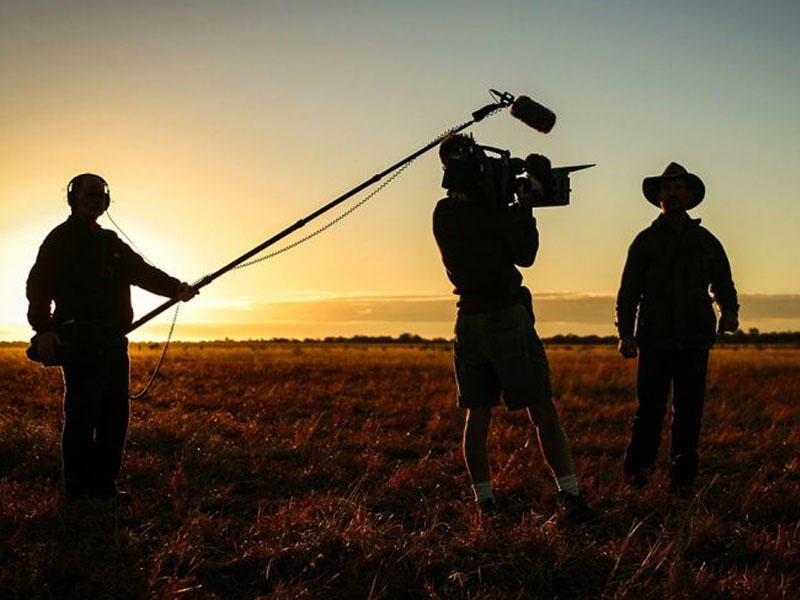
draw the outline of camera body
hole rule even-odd
[[[512,157],[509,151],[487,146],[480,146],[484,151],[497,154],[497,157],[487,157],[494,194],[500,206],[510,206],[516,202],[516,194],[522,190],[533,193],[533,208],[569,206],[571,189],[569,174],[595,165],[589,164],[560,167],[552,167],[550,161],[546,156],[538,154],[530,154],[524,159]]]
[[[524,159],[512,157],[509,150],[476,144],[472,139],[465,136],[455,136],[447,143],[443,142],[440,152],[445,171],[441,186],[449,190],[478,196],[500,208],[511,206],[517,202],[516,195],[522,191],[533,192],[533,207],[567,206],[570,202],[570,189],[569,173],[594,166],[589,164],[552,168],[549,158],[539,154],[530,154]]]

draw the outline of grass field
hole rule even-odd
[[[800,598],[800,349],[723,348],[712,351],[698,493],[691,501],[668,495],[663,470],[643,492],[628,489],[620,480],[621,459],[634,406],[635,363],[621,360],[610,347],[552,347],[549,351],[558,407],[571,442],[581,482],[600,516],[582,527],[559,523],[553,485],[532,434],[522,418],[498,409],[489,442],[495,487],[507,507],[495,520],[482,522],[471,499],[459,448],[462,414],[455,408],[450,346],[239,344],[175,345],[150,396],[134,403],[122,485],[134,498],[127,507],[88,500],[64,506],[59,491],[61,400],[61,372],[25,361],[21,346],[0,346],[0,597],[5,598],[631,598]],[[156,361],[159,348],[133,345],[133,392]]]

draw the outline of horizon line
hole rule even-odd
[[[205,339],[170,339],[168,343],[196,344],[209,343],[286,343],[365,342],[375,341],[379,343],[394,342],[422,343],[427,342],[436,343],[453,342],[454,337],[434,336],[425,336],[410,332],[406,332],[394,336],[389,334],[383,335],[358,334],[346,335],[331,335],[320,337],[306,337],[302,338],[285,336],[245,338],[233,338],[229,337]],[[800,330],[763,331],[756,328],[752,328],[748,331],[740,329],[732,334],[726,334],[722,337],[718,337],[717,343],[731,341],[733,337],[740,342],[740,338],[761,337],[797,337],[800,342]],[[592,340],[603,341],[609,341],[618,339],[618,335],[612,334],[589,333],[585,334],[565,333],[557,333],[541,337],[542,341],[565,340],[588,341]],[[30,340],[0,340],[0,346],[8,346],[29,344]],[[166,340],[129,340],[130,345],[139,344],[165,344]]]
[[[286,299],[246,296],[214,298],[206,304],[201,297],[185,306],[173,339],[185,341],[235,339],[323,339],[327,337],[378,336],[394,336],[411,331],[423,337],[451,338],[457,309],[455,295],[429,294],[355,295]],[[535,326],[542,338],[557,335],[614,335],[614,295],[564,292],[548,292],[534,295]],[[800,329],[800,294],[744,293],[739,295],[741,305],[740,320],[742,330],[757,329],[764,332],[792,332]],[[0,340],[11,342],[28,340],[33,333],[21,314],[19,320],[0,322]],[[150,322],[128,335],[135,341],[142,339],[165,338],[170,324],[164,319]],[[135,312],[144,312],[144,307]]]

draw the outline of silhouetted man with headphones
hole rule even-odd
[[[98,175],[84,173],[73,178],[68,184],[67,196],[72,212],[68,219],[50,232],[42,244],[27,281],[28,319],[36,333],[36,352],[46,363],[62,365],[65,386],[62,449],[63,479],[67,498],[87,496],[111,499],[120,496],[115,481],[122,463],[129,416],[129,363],[125,333],[133,318],[129,285],[136,285],[153,293],[185,301],[198,294],[195,289],[147,263],[113,232],[100,227],[96,221],[109,207],[110,197],[107,182]]]

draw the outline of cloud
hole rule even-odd
[[[451,325],[456,313],[456,296],[387,295],[339,296],[324,298],[282,300],[277,302],[250,299],[245,303],[235,303],[238,309],[230,313],[231,320],[240,321],[303,322],[323,323],[362,322],[406,323],[411,330],[414,323],[442,322]],[[598,333],[613,331],[615,297],[611,295],[574,294],[570,293],[544,293],[534,295],[534,307],[539,327],[548,324],[573,324],[583,330],[590,329]],[[800,329],[800,294],[741,294],[741,316],[742,323],[764,322],[769,320],[796,321]],[[213,308],[204,307],[210,321],[224,321],[225,308],[221,305]]]
[[[325,298],[280,300],[275,302],[253,299],[247,300],[247,311],[240,310],[242,304],[231,303],[238,308],[229,313],[233,320],[317,322],[317,323],[336,322],[378,321],[383,322],[409,322],[453,320],[455,313],[455,297],[399,295],[401,296],[338,296]],[[207,316],[214,320],[222,320],[225,312],[224,302],[217,307],[203,307],[203,317]]]
[[[800,319],[800,294],[782,294],[778,295],[766,294],[745,294],[740,296],[740,312],[744,318],[755,319]]]
[[[181,312],[175,333],[176,339],[193,340],[206,339],[307,338],[319,338],[329,336],[418,334],[427,337],[453,337],[456,297],[452,295],[363,295],[353,296],[304,296],[275,299],[247,297],[218,298],[211,302],[192,303]],[[542,293],[533,295],[537,331],[544,337],[560,334],[593,335],[614,335],[614,296],[607,294]],[[743,330],[756,328],[763,332],[778,331],[800,331],[800,294],[741,294],[740,323]],[[169,320],[163,319],[148,324],[131,335],[132,340],[164,339],[169,328]],[[22,340],[31,336],[24,326],[4,328],[0,322],[0,340]]]

